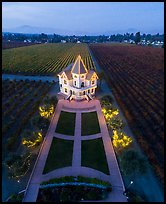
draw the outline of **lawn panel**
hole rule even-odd
[[[53,139],[49,152],[44,169],[43,174],[44,174],[59,168],[70,166],[72,165],[73,145],[73,141],[69,140],[65,140],[57,138],[53,138]]]
[[[90,140],[83,140],[82,143],[82,156],[81,165],[84,166],[88,167],[93,168],[102,172],[106,174],[109,174],[109,170],[108,168],[107,161],[104,148],[102,139],[100,138],[96,139]]]
[[[58,121],[58,122],[55,132],[66,135],[70,135],[74,136],[75,124],[76,113],[67,112],[63,111],[62,110]]]
[[[81,135],[83,136],[88,135],[96,134],[101,132],[100,129],[98,118],[96,110],[95,112],[82,113],[81,115],[82,115],[81,119],[82,123],[81,121],[82,125],[80,126],[82,127],[81,131]]]

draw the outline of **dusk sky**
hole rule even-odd
[[[154,34],[158,33],[163,34],[164,32],[164,2],[2,2],[2,27],[3,31],[13,31],[24,32],[26,28],[33,33],[37,31],[40,32],[61,34],[92,35],[96,35],[101,34],[108,35],[116,33],[122,33],[122,34],[127,32],[132,33],[139,31],[142,33],[149,33]]]

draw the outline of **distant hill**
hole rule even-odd
[[[51,34],[56,33],[60,35],[91,35],[91,33],[82,31],[73,31],[62,29],[49,28],[43,27],[44,28],[40,27],[26,25],[21,26],[12,28],[3,28],[2,31],[5,32],[19,33],[30,34],[41,34],[39,33]]]
[[[50,34],[55,32],[55,30],[51,28],[47,28],[37,27],[26,25],[21,26],[12,28],[8,29],[10,28],[5,28],[4,27],[3,32],[7,32],[20,33],[26,33],[24,34],[29,33],[34,34],[45,33]]]

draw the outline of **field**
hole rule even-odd
[[[36,43],[22,42],[12,41],[8,42],[10,41],[3,41],[2,44],[2,49],[7,49],[19,47],[28,46],[36,44]]]
[[[2,51],[2,72],[4,73],[21,74],[28,74],[33,75],[31,74],[37,75],[35,74],[46,75],[55,75],[70,64],[71,63],[75,61],[76,57],[80,54],[84,62],[88,69],[95,69],[91,56],[90,56],[88,48],[86,44],[79,44],[69,43],[65,44],[61,43],[57,43],[55,44],[43,44],[24,47],[15,48],[11,49],[7,49]]]
[[[39,105],[48,91],[49,91],[53,84],[49,83],[38,82],[32,81],[17,81],[19,82],[14,81],[4,80],[2,83],[2,134],[3,134],[2,138],[4,158],[6,157],[7,152],[16,152],[18,149],[21,142],[21,138],[20,135],[21,133],[27,125],[30,119],[38,109]]]
[[[107,80],[118,103],[122,109],[127,120],[133,132],[136,136],[138,142],[148,157],[156,172],[161,181],[163,182],[164,174],[163,170],[164,158],[164,151],[163,147],[164,137],[164,71],[164,50],[160,48],[145,47],[137,46],[120,46],[102,45],[100,44],[96,45],[92,44],[90,48],[95,56],[99,64],[104,71]]]

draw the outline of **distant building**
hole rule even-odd
[[[61,40],[61,43],[66,43],[66,40]]]
[[[74,63],[71,64],[58,74],[59,79],[60,91],[60,92],[66,96],[66,99],[70,99],[68,100],[74,99],[78,100],[85,99],[90,100],[95,95],[95,91],[97,87],[97,81],[98,77],[95,71],[93,70],[87,70],[87,69],[82,60],[80,55],[79,55]]]
[[[135,44],[135,41],[130,39],[129,40],[130,45],[131,44]]]

